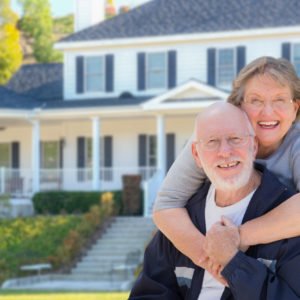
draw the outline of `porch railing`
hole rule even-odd
[[[41,169],[39,174],[40,178],[39,186],[41,191],[50,190],[92,190],[92,169],[90,168],[79,169],[75,168],[74,169],[66,168],[64,169]],[[10,194],[18,196],[31,196],[33,193],[33,173],[31,169],[11,169],[2,167],[0,170],[0,194]],[[143,182],[147,181],[152,178],[156,171],[156,167],[120,167],[118,168],[100,168],[99,180],[100,190],[117,190],[122,188],[122,176],[131,174],[135,175],[140,174]]]

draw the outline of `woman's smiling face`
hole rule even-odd
[[[246,112],[252,124],[259,142],[259,153],[269,155],[277,149],[286,134],[295,120],[298,108],[297,102],[293,101],[293,95],[289,86],[290,85],[283,85],[276,81],[268,74],[264,74],[260,75],[257,75],[248,80],[245,86],[243,101],[241,104],[242,109]]]

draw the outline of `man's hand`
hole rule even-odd
[[[218,281],[225,286],[228,286],[227,282],[221,274],[221,272],[223,268],[222,266],[214,262],[208,257],[206,257],[205,261],[202,261],[202,268],[203,268],[207,271]]]
[[[222,217],[222,221],[213,225],[207,233],[205,238],[203,247],[205,251],[208,256],[214,263],[224,266],[229,262],[238,251],[240,243],[240,238],[238,229],[228,218]]]

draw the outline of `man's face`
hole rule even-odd
[[[199,120],[199,126],[197,136],[197,142],[193,144],[193,155],[198,165],[203,168],[208,177],[217,190],[236,190],[246,186],[253,171],[253,163],[256,153],[256,143],[250,132],[245,116],[237,110],[226,112],[221,111],[212,115],[205,116]]]

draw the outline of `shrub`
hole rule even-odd
[[[106,193],[99,200],[99,193],[98,196],[97,205],[93,205],[87,213],[83,215],[40,216],[29,218],[20,218],[13,220],[0,220],[0,282],[10,277],[25,275],[19,270],[21,265],[35,263],[50,262],[55,269],[63,267],[70,267],[71,263],[81,252],[83,247],[87,245],[89,240],[93,233],[103,225],[104,221],[114,213],[114,193]]]
[[[101,199],[101,195],[108,193],[106,192],[78,192],[56,191],[50,191],[46,192],[40,192],[35,194],[33,198],[33,203],[36,213],[41,214],[58,214],[63,212],[68,213],[84,213],[88,212],[90,208],[94,205],[99,205],[99,199]],[[109,192],[113,194],[114,212],[115,214],[119,214],[121,212],[122,206],[121,191],[115,191],[113,192]]]

